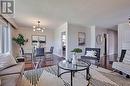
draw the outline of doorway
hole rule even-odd
[[[61,32],[61,39],[62,51],[62,55],[65,59],[66,55],[66,32]]]
[[[118,32],[113,30],[107,30],[107,33],[104,33],[104,65],[106,69],[108,66],[108,69],[110,65],[111,66],[114,61],[117,61],[118,51]]]

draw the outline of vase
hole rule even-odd
[[[22,57],[23,53],[22,48],[21,46],[19,49],[19,56]]]
[[[76,54],[74,53],[72,57],[72,64],[76,64],[77,60],[76,62]]]

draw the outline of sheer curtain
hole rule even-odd
[[[0,53],[2,53],[2,25],[0,25]]]
[[[0,53],[6,53],[11,51],[11,39],[12,41],[11,34],[10,25],[6,22],[0,18]]]

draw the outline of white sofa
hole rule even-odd
[[[130,75],[130,64],[127,64],[123,62],[114,62],[112,66],[112,68],[120,71],[126,74]]]
[[[114,62],[112,66],[112,68],[120,71],[128,75],[130,75],[130,52],[128,51],[127,51],[125,56],[123,60],[123,62]]]

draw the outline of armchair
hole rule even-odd
[[[120,58],[118,62],[114,62],[112,65],[112,68],[119,71],[120,74],[124,73],[128,75],[126,76],[127,78],[130,74],[130,60],[128,52],[125,51],[127,50],[123,50],[122,49]],[[129,50],[129,52],[130,52],[130,51]]]
[[[100,48],[85,48],[85,55],[83,56],[81,56],[81,60],[86,61],[90,61],[90,63],[92,59],[93,60],[95,61],[95,66],[96,64],[98,68],[99,64],[100,56]]]

